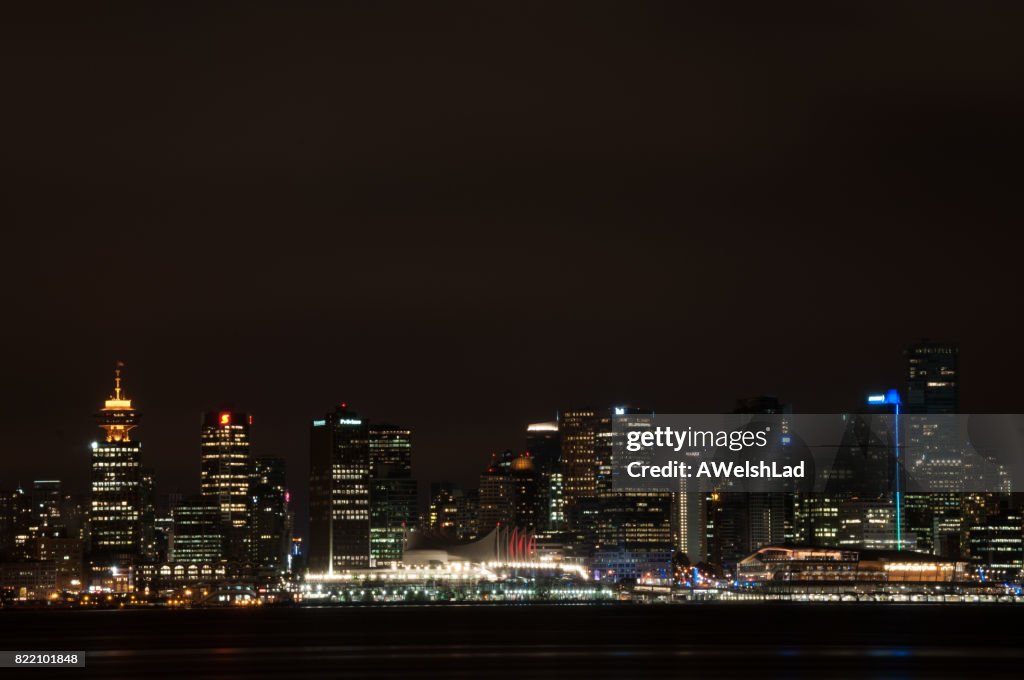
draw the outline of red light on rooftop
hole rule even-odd
[[[346,409],[348,406],[347,402],[343,402],[339,405],[342,409]]]
[[[248,424],[251,425],[252,425],[253,421],[253,418],[250,414],[248,417]]]
[[[222,412],[219,416],[219,421],[220,425],[230,425],[231,421],[231,414],[227,412]]]

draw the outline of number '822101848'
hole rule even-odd
[[[14,660],[15,664],[35,665],[40,664],[77,664],[79,660],[79,656],[73,653],[65,654],[56,653],[58,654],[14,654]]]

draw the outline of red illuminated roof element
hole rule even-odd
[[[348,406],[347,402],[343,402],[339,405],[342,409],[346,409]]]
[[[253,418],[250,414],[248,417],[248,424],[251,425],[252,425],[253,421]]]
[[[220,425],[231,425],[231,414],[228,412],[221,412],[219,415],[219,421]]]

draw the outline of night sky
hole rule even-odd
[[[1020,192],[1024,95],[1023,5],[975,3],[761,5],[698,7],[684,3],[357,3],[256,5],[248,4],[40,4],[0,18],[3,351],[1,488],[53,476],[84,492],[96,410],[109,392],[115,360],[126,361],[125,385],[143,413],[144,462],[158,468],[158,492],[198,490],[200,413],[227,404],[254,413],[254,454],[285,456],[299,503],[305,503],[309,421],[344,399],[369,419],[408,424],[415,432],[414,472],[422,482],[447,478],[472,485],[491,451],[523,447],[525,423],[552,418],[558,408],[628,402],[667,412],[727,412],[738,396],[775,393],[804,413],[849,409],[871,388],[901,385],[901,349],[920,336],[960,342],[964,412],[1022,412]]]

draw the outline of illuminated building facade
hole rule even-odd
[[[54,563],[56,590],[74,592],[81,590],[84,582],[84,543],[80,538],[42,536],[36,540],[36,558],[41,561],[48,561]]]
[[[158,551],[156,531],[156,502],[155,471],[151,468],[141,468],[140,473],[140,497],[142,517],[142,541],[141,552],[146,561],[155,561],[158,557]]]
[[[249,545],[251,560],[257,566],[282,572],[286,570],[288,553],[291,545],[291,534],[289,509],[290,495],[286,487],[286,468],[284,459],[273,457],[254,458],[250,486],[251,498],[250,541]]]
[[[214,411],[204,414],[201,431],[201,465],[200,488],[201,495],[215,502],[220,509],[227,558],[236,561],[245,561],[248,556],[249,531],[248,526],[251,502],[250,489],[250,428],[253,418],[247,413],[224,411]]]
[[[954,344],[923,340],[905,349],[906,371],[906,445],[919,453],[908,474],[929,489],[930,493],[909,493],[905,495],[905,518],[907,529],[918,536],[918,549],[948,556],[956,556],[960,553],[959,537],[964,526],[964,516],[960,493],[956,493],[963,483],[963,458],[959,446],[960,437],[956,420],[918,417],[925,415],[953,415],[959,413],[959,347]]]
[[[368,427],[360,416],[343,403],[323,417],[312,421],[310,459],[310,543],[308,557],[309,570],[320,573],[332,573],[337,569],[370,567],[370,495],[371,465]]]
[[[461,496],[461,490],[451,482],[435,482],[431,484],[428,511],[423,523],[424,528],[439,534],[454,535],[457,522],[457,495]]]
[[[795,493],[781,492],[776,493],[724,491],[718,494],[713,506],[715,535],[711,544],[712,561],[730,569],[741,559],[763,546],[783,543],[788,535],[792,538],[795,531]],[[747,419],[742,416],[759,414],[782,415],[793,413],[791,406],[773,395],[760,395],[754,397],[737,399],[733,413],[738,415],[734,425],[739,428]],[[787,433],[789,425],[789,420],[784,418],[778,421]]]
[[[142,543],[142,501],[140,485],[141,459],[141,442],[131,440],[131,432],[137,427],[140,417],[121,387],[121,364],[117,365],[115,372],[114,390],[96,416],[99,426],[106,433],[103,441],[93,443],[91,449],[91,481],[89,515],[90,560],[96,570],[131,565],[138,560]]]
[[[564,499],[567,524],[574,529],[585,523],[584,517],[586,504],[596,500],[597,491],[596,442],[599,420],[597,412],[592,409],[575,409],[560,412],[559,425]]]
[[[32,549],[33,527],[37,526],[38,522],[31,495],[27,493],[20,486],[12,492],[6,493],[0,496],[0,556],[6,559],[28,559],[31,555]]]
[[[514,454],[509,449],[500,455],[492,454],[490,464],[480,476],[480,501],[479,520],[482,533],[488,533],[495,527],[501,525],[512,525],[515,521],[514,481],[511,474],[511,470]]]
[[[500,525],[532,530],[536,528],[541,511],[538,490],[538,474],[531,455],[527,452],[517,456],[509,449],[499,455],[492,455],[491,463],[480,476],[479,528],[481,533],[487,533],[493,528]]]
[[[946,583],[965,579],[965,563],[941,559],[925,554],[907,551],[833,549],[816,546],[767,546],[740,561],[737,566],[737,579],[745,583],[868,582],[925,583]]]
[[[220,503],[214,497],[198,496],[179,502],[172,511],[173,527],[169,543],[169,560],[176,563],[197,564],[217,562],[225,558],[224,547],[224,527]]]
[[[972,562],[985,567],[989,572],[989,578],[1013,578],[1019,576],[1024,568],[1024,518],[1020,510],[1005,510],[970,528],[968,535],[968,546]]]
[[[907,390],[905,412],[912,414],[959,414],[959,350],[958,345],[924,340],[908,347],[905,353],[906,361]]]
[[[33,521],[32,534],[36,537],[48,536],[57,537],[67,535],[62,518],[62,508],[64,504],[64,497],[62,493],[60,480],[35,480],[32,489]]]
[[[916,549],[916,536],[910,532],[903,532],[901,536],[902,546],[897,544],[895,525],[896,521],[895,504],[887,501],[867,501],[852,499],[842,502],[839,508],[839,516],[840,530],[838,543],[840,547],[854,547],[879,550]]]
[[[648,427],[654,412],[650,410],[619,406],[598,417],[595,435],[595,455],[596,487],[598,510],[594,562],[594,570],[613,580],[640,578],[647,573],[669,575],[673,545],[672,536],[673,493],[664,491],[617,491],[613,489],[612,471],[613,465],[612,459],[617,439],[623,436],[623,430],[638,427]]]
[[[410,428],[387,424],[369,424],[367,429],[368,443],[372,476],[382,476],[377,470],[387,467],[387,475],[395,477],[411,477],[412,451],[412,434]]]
[[[417,487],[416,480],[410,477],[388,476],[386,468],[378,468],[378,475],[371,478],[370,507],[370,541],[371,561],[374,566],[387,564],[401,561],[407,532],[409,528],[414,527],[418,518],[417,507]]]
[[[411,475],[412,451],[412,434],[409,428],[387,424],[369,424],[368,429],[368,440],[371,478],[370,499],[370,543],[371,563],[377,565],[400,561],[402,557],[407,530],[417,523],[417,482]]]
[[[561,441],[558,421],[528,424],[526,435],[526,451],[530,454],[537,477],[537,526],[539,530],[549,533],[556,533],[562,531],[565,525],[564,492],[564,476],[560,460],[561,452]]]

